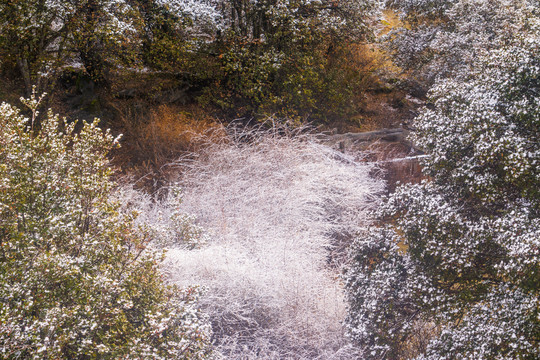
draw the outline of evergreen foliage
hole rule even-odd
[[[80,62],[94,81],[104,82],[111,63],[129,64],[128,58],[133,58],[136,31],[135,12],[129,3],[123,0],[78,0],[74,1],[42,0],[14,0],[0,2],[0,54],[2,61],[0,65],[5,69],[17,69],[24,80],[26,91],[30,94],[33,83],[45,88],[46,81],[54,81],[64,66],[77,66]]]
[[[0,70],[22,78],[28,95],[34,83],[42,90],[52,90],[57,79],[70,68],[100,86],[109,86],[115,75],[140,71],[167,75],[189,84],[202,104],[209,104],[232,116],[275,114],[306,119],[313,114],[319,120],[348,113],[355,109],[354,96],[370,71],[362,72],[357,49],[352,45],[369,38],[372,32],[367,22],[377,13],[373,2],[362,0],[347,1],[277,0],[225,0],[221,1],[201,0],[180,1],[164,0],[78,0],[70,1],[17,0],[0,3]]]
[[[296,118],[307,118],[313,115],[314,120],[325,120],[329,117],[343,116],[354,109],[354,92],[361,89],[361,80],[368,75],[362,72],[352,45],[370,38],[373,33],[367,22],[376,14],[377,8],[373,2],[361,0],[347,1],[279,0],[229,0],[223,2],[222,18],[224,22],[222,40],[216,44],[219,55],[218,87],[207,89],[205,100],[215,104],[224,109],[232,109],[235,116],[253,113],[274,114]]]
[[[347,324],[351,338],[368,348],[368,358],[465,359],[537,359],[540,355],[540,151],[540,23],[538,15],[523,20],[527,30],[515,34],[496,49],[477,49],[481,55],[457,78],[440,80],[430,92],[430,104],[415,121],[414,142],[429,153],[424,163],[424,173],[429,177],[420,184],[402,186],[387,201],[377,215],[388,224],[366,232],[355,243],[352,251],[355,259],[346,278],[350,307]],[[414,342],[426,334],[430,341]]]
[[[538,0],[388,0],[387,3],[400,14],[406,26],[395,29],[386,36],[386,44],[393,53],[396,63],[412,72],[419,80],[426,81],[431,86],[437,78],[467,76],[473,64],[484,51],[489,49],[494,50],[512,43],[514,37],[530,31],[530,21],[538,17],[538,11],[540,4]]]
[[[106,155],[118,142],[110,134],[99,129],[98,122],[84,123],[80,132],[75,132],[75,126],[50,113],[38,125],[37,120],[39,100],[34,97],[23,102],[34,112],[31,120],[22,116],[19,110],[5,103],[0,106],[0,301],[0,359],[88,359],[92,358],[109,359],[131,358],[148,359],[199,359],[208,357],[209,328],[196,307],[197,288],[166,287],[158,267],[164,254],[147,249],[148,235],[133,225],[133,216],[120,212],[119,203],[110,200],[114,184],[110,181],[111,171]]]

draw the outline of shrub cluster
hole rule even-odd
[[[430,93],[430,103],[415,120],[414,143],[429,152],[424,162],[424,173],[430,177],[419,184],[401,186],[379,210],[381,226],[367,231],[354,243],[352,252],[355,257],[347,275],[349,310],[347,324],[351,338],[366,348],[366,357],[376,359],[537,359],[540,355],[540,171],[540,149],[539,144],[540,110],[540,19],[537,1],[462,1],[446,1],[444,14],[463,24],[465,18],[482,19],[489,15],[505,19],[493,34],[495,41],[483,48],[473,41],[466,50],[478,52],[478,58],[462,67],[454,68],[455,76],[437,81]],[[449,45],[470,28],[455,27],[453,35],[447,33]],[[509,9],[515,18],[511,22],[519,31],[507,32]],[[430,4],[434,1],[410,1],[411,5]],[[441,54],[442,61],[449,54]]]
[[[96,122],[84,123],[79,131],[75,131],[75,124],[66,122],[50,112],[39,123],[37,108],[39,101],[34,97],[23,102],[33,111],[30,119],[21,115],[19,110],[5,103],[0,106],[0,302],[0,357],[7,359],[29,358],[36,359],[87,359],[92,358],[111,359],[130,358],[153,359],[202,359],[209,354],[208,344],[210,331],[196,305],[197,289],[169,287],[164,284],[159,267],[163,254],[148,249],[148,234],[133,225],[133,216],[120,211],[119,204],[112,200],[111,170],[106,155],[118,142],[110,134],[99,129]]]

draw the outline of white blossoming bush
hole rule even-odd
[[[459,82],[453,79],[441,80],[431,91],[431,104],[417,119],[413,141],[431,155],[425,159],[425,173],[429,178],[420,184],[401,186],[381,208],[379,214],[385,225],[364,234],[355,242],[353,253],[356,258],[348,273],[347,284],[350,308],[347,322],[350,336],[369,350],[367,358],[468,359],[538,359],[540,355],[540,107],[540,23],[538,17],[529,19],[528,31],[518,36],[501,48],[484,52]],[[428,339],[411,350],[411,343],[419,338],[419,332]]]
[[[0,304],[0,359],[115,359],[126,358],[149,359],[203,359],[208,354],[209,329],[196,306],[197,290],[193,288],[180,289],[165,286],[158,266],[164,254],[146,250],[147,236],[134,226],[130,217],[121,214],[118,203],[111,201],[111,192],[114,184],[109,180],[111,173],[106,153],[118,143],[110,134],[99,129],[96,123],[84,123],[80,131],[75,132],[75,126],[50,113],[38,126],[36,118],[39,101],[34,97],[24,102],[34,111],[32,119],[24,118],[17,109],[5,103],[0,106]]]

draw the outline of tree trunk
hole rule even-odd
[[[89,0],[86,6],[82,9],[85,20],[84,27],[82,30],[82,37],[79,46],[80,57],[85,67],[87,72],[95,83],[102,85],[106,84],[105,73],[105,61],[103,55],[103,45],[102,41],[94,32],[99,25],[100,5],[98,1],[94,0]]]
[[[30,96],[32,92],[32,84],[29,67],[28,64],[28,60],[25,58],[20,58],[20,56],[17,60],[17,65],[21,74],[23,78],[25,89],[25,94],[26,96]]]

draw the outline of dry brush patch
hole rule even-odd
[[[170,168],[169,164],[183,154],[193,151],[201,145],[202,139],[225,136],[224,129],[218,120],[210,116],[196,105],[181,105],[168,104],[154,105],[147,103],[139,103],[135,100],[117,102],[113,107],[116,109],[116,116],[118,120],[118,131],[124,133],[122,147],[115,155],[115,161],[128,173],[139,179],[137,186],[149,190],[156,190],[167,183]]]
[[[367,210],[375,204],[384,187],[382,181],[370,178],[373,166],[355,160],[320,144],[314,136],[274,129],[267,132],[235,132],[228,140],[210,144],[189,161],[181,161],[182,175],[178,179],[182,190],[182,201],[177,210],[183,213],[191,213],[198,219],[196,224],[207,231],[206,241],[169,249],[165,267],[171,280],[179,285],[200,284],[208,290],[201,304],[210,317],[213,325],[215,346],[227,359],[350,359],[358,355],[358,350],[349,345],[344,336],[342,325],[346,308],[339,274],[345,258],[330,256],[337,243],[356,233],[366,222]],[[167,205],[151,205],[154,219],[170,218],[172,201]],[[144,221],[152,222],[151,216]]]

